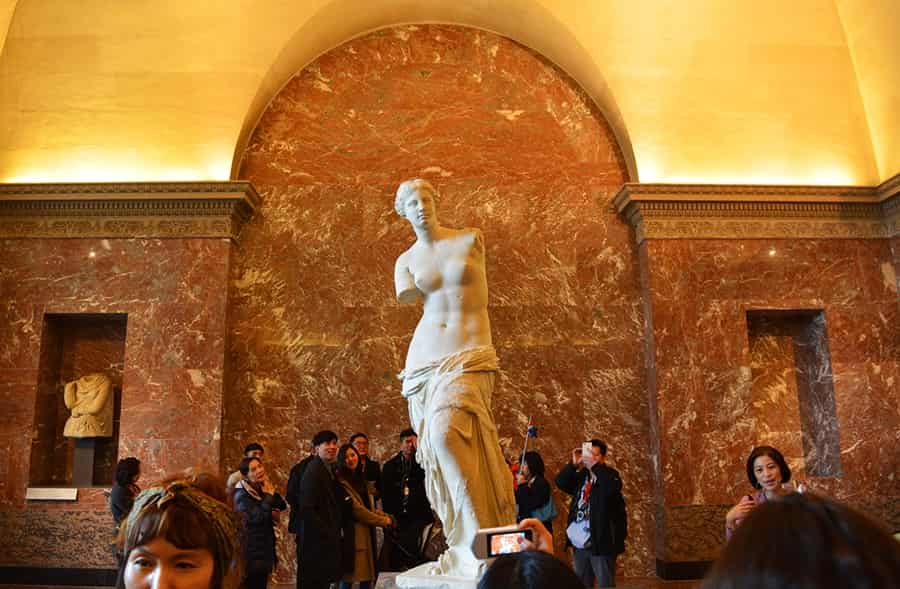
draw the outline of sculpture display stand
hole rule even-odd
[[[476,589],[481,576],[481,573],[476,577],[462,577],[440,574],[436,574],[432,571],[434,563],[426,563],[397,575],[394,579],[395,586],[401,589]]]
[[[96,438],[76,438],[74,452],[72,478],[72,485],[76,487],[91,487],[93,484],[94,461],[96,448]]]
[[[404,370],[400,373],[412,427],[420,437],[416,458],[426,472],[426,495],[443,524],[448,547],[436,562],[426,563],[396,577],[396,585],[404,589],[474,588],[487,565],[472,554],[471,545],[478,529],[515,524],[516,509],[510,473],[503,457],[490,402],[500,365],[492,343],[487,305],[488,295],[483,237],[479,229],[453,229],[439,225],[435,208],[436,190],[426,181],[417,179],[401,183],[395,198],[395,211],[409,221],[418,239],[395,263],[395,290],[401,305],[423,300],[423,312],[410,343]]]

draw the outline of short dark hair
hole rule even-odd
[[[410,436],[414,436],[418,437],[415,431],[411,428],[406,428],[400,432],[400,436],[399,437],[401,440]]]
[[[782,454],[776,448],[769,446],[759,446],[753,449],[747,461],[746,466],[747,473],[750,484],[757,489],[763,488],[757,480],[754,471],[754,463],[756,459],[762,456],[766,456],[772,459],[778,465],[783,483],[788,482],[791,477],[791,471]]]
[[[312,440],[312,444],[314,447],[331,441],[337,442],[338,438],[337,434],[330,430],[323,430],[318,432],[313,436]]]
[[[526,463],[530,472],[534,476],[543,477],[545,472],[545,465],[543,460],[539,453],[535,451],[529,451],[524,453],[523,458],[524,462]]]
[[[258,461],[262,463],[261,459],[257,457],[244,457],[241,461],[238,469],[242,476],[246,477],[248,475],[251,463],[254,461]]]
[[[243,453],[245,456],[249,453],[253,451],[259,451],[263,453],[265,452],[263,446],[255,441],[254,443],[248,444],[244,449]]]
[[[115,472],[115,480],[118,485],[122,487],[126,486],[131,483],[135,475],[140,474],[140,461],[135,457],[127,457],[118,461]]]
[[[361,432],[358,432],[354,434],[349,438],[349,443],[352,444],[356,439],[361,437],[362,438],[366,439],[368,442],[368,437],[365,433]]]
[[[519,553],[503,555],[497,558],[484,575],[478,585],[478,589],[583,589],[584,585],[572,569],[560,560],[545,552],[534,550],[527,550]]]
[[[848,588],[900,587],[900,544],[892,538],[889,531],[859,512],[830,499],[810,493],[800,494],[794,493],[775,501],[766,502],[753,509],[731,537],[701,586],[706,589],[778,589],[786,587],[813,588],[839,585]]]
[[[590,440],[591,445],[600,449],[601,456],[607,456],[607,444],[602,440],[594,438]]]

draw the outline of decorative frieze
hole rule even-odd
[[[878,187],[727,185],[684,185],[627,183],[619,191],[613,201],[617,209],[634,227],[638,243],[646,239],[817,238],[884,238],[900,235],[900,180],[896,176]]]
[[[0,238],[60,238],[83,237],[116,238],[226,238],[237,240],[242,226],[252,215],[261,200],[250,182],[161,182],[154,183],[0,184]]]

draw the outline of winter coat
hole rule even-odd
[[[248,484],[245,479],[237,485],[234,498],[235,508],[243,517],[244,525],[244,544],[243,548],[245,567],[247,571],[264,571],[271,572],[277,564],[277,558],[275,544],[274,524],[272,514],[273,509],[280,510],[286,509],[287,505],[279,493],[272,494],[264,493],[258,498],[243,486]]]
[[[624,544],[627,537],[627,521],[625,503],[621,492],[622,484],[618,471],[599,462],[589,469],[597,477],[591,488],[588,500],[590,509],[590,532],[591,544],[589,548],[594,555],[615,556],[625,551]],[[587,467],[579,470],[571,463],[565,466],[557,476],[555,482],[562,491],[572,496],[567,525],[572,523],[576,516],[579,497],[589,473]]]

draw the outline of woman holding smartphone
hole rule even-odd
[[[277,564],[276,546],[274,524],[278,519],[280,511],[286,509],[287,505],[270,480],[261,461],[257,456],[242,459],[239,469],[244,479],[237,483],[234,498],[236,511],[243,515],[244,523],[244,547],[245,573],[244,588],[249,589],[265,589],[270,574]]]
[[[747,460],[746,470],[749,481],[756,491],[751,494],[742,496],[738,503],[729,510],[726,515],[726,538],[730,539],[733,532],[741,522],[756,506],[769,501],[776,500],[795,490],[784,486],[791,478],[791,471],[782,454],[776,449],[770,446],[759,446],[754,448]],[[802,484],[796,489],[802,493]]]

